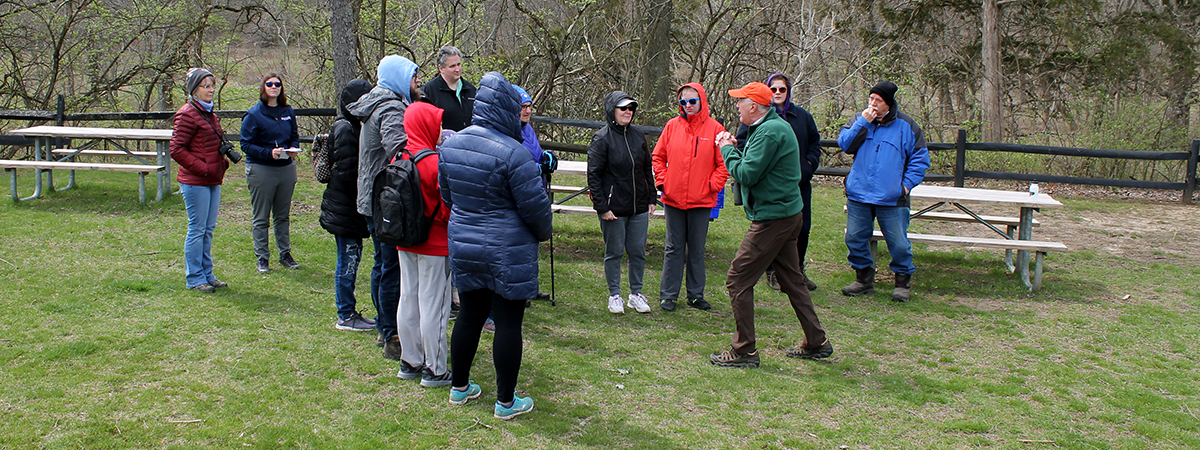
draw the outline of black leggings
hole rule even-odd
[[[479,289],[467,292],[460,292],[460,310],[451,336],[450,349],[452,372],[452,386],[463,387],[468,385],[471,369],[478,347],[483,325],[491,314],[496,327],[492,353],[496,372],[497,398],[500,403],[507,403],[513,401],[515,388],[520,369],[522,356],[522,328],[525,300],[509,300],[488,289]]]

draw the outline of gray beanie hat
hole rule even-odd
[[[196,67],[198,68],[190,68],[187,73],[185,84],[185,94],[190,96],[200,84],[205,77],[213,77],[213,75],[208,69]]]

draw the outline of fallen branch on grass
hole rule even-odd
[[[189,420],[169,420],[166,422],[171,423],[183,424],[192,423],[199,423],[203,421],[202,419],[191,419]]]

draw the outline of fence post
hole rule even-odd
[[[954,172],[954,186],[963,188],[965,179],[964,173],[965,169],[966,151],[966,130],[959,129],[957,134],[956,143],[956,158]]]
[[[1200,140],[1193,140],[1190,147],[1190,155],[1185,176],[1185,185],[1183,199],[1183,204],[1189,205],[1192,204],[1192,199],[1197,183],[1197,165],[1200,158]]]

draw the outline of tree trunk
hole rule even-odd
[[[330,0],[331,8],[331,19],[330,23],[331,39],[330,43],[334,69],[334,87],[333,98],[338,99],[341,91],[349,82],[357,77],[359,72],[358,37],[359,14],[362,0]]]
[[[982,58],[985,72],[982,87],[982,139],[986,142],[1002,142],[1003,128],[1003,122],[1001,106],[1001,86],[1002,76],[1000,52],[999,9],[997,5],[997,0],[983,0],[982,5]]]
[[[644,19],[645,27],[643,42],[642,90],[643,104],[650,107],[651,111],[658,110],[664,105],[669,105],[674,96],[672,77],[671,26],[673,15],[673,0],[651,0],[645,7]],[[673,111],[674,107],[666,110]]]

